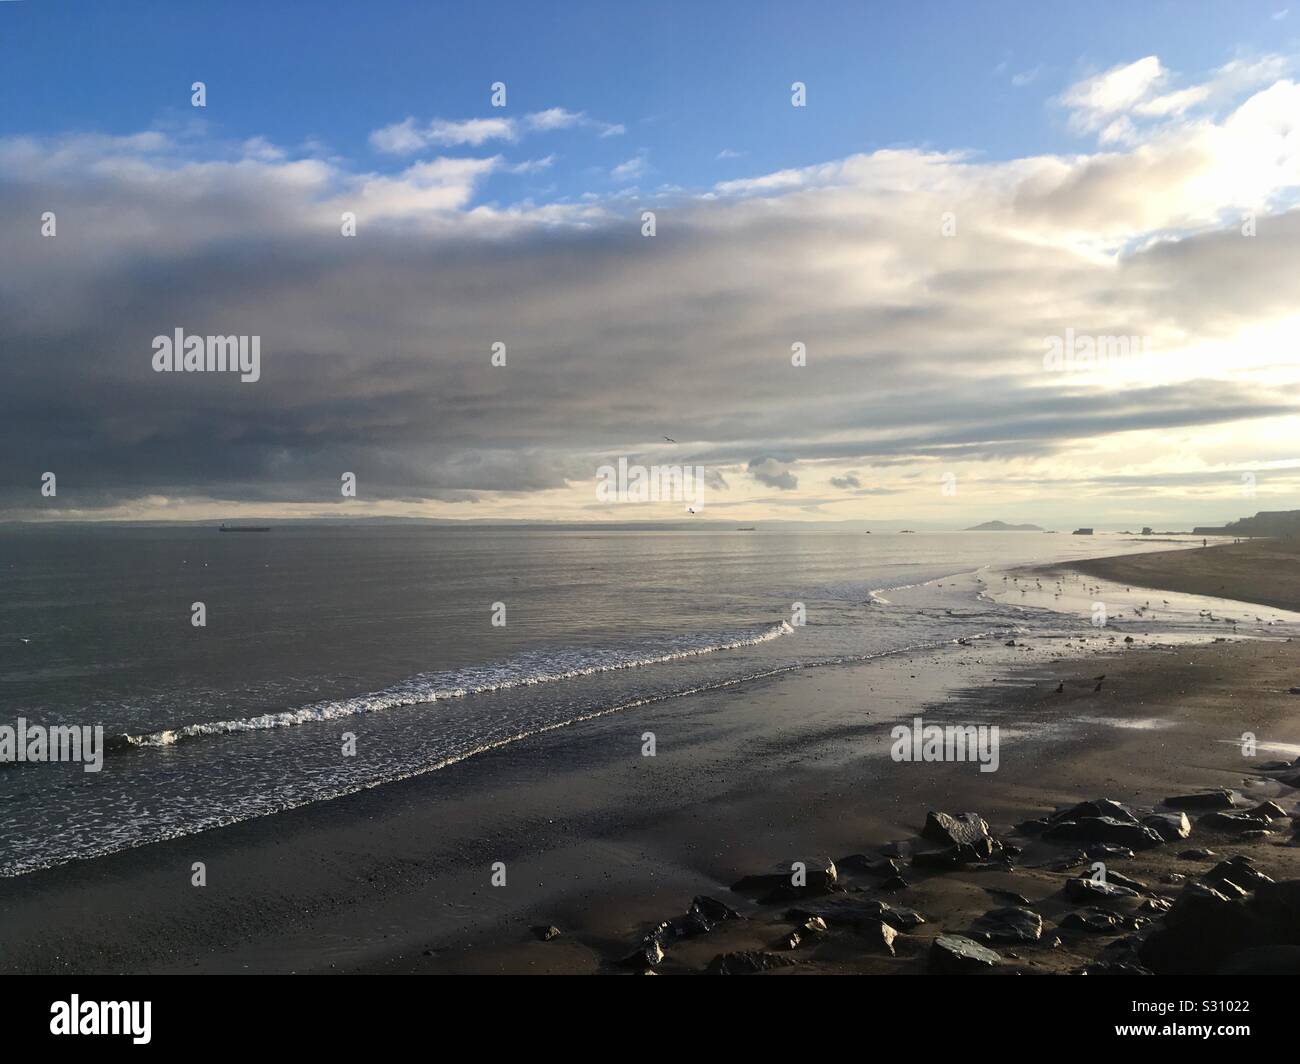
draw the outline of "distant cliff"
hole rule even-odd
[[[1193,534],[1205,536],[1209,535],[1249,537],[1287,537],[1300,536],[1300,509],[1289,511],[1269,511],[1259,512],[1255,516],[1243,518],[1223,526],[1199,526],[1193,529]]]

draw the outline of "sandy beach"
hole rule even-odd
[[[969,934],[974,921],[1017,896],[1043,921],[1034,941],[999,946],[998,971],[1058,972],[1107,963],[1141,965],[1136,951],[1109,944],[1153,927],[1192,878],[1239,854],[1274,881],[1300,878],[1300,853],[1285,817],[1245,840],[1197,822],[1189,838],[1105,858],[1108,868],[1142,884],[1142,891],[1101,902],[1115,914],[1109,933],[1072,929],[1066,916],[1085,907],[1069,882],[1090,874],[1089,842],[1045,842],[1033,821],[1086,800],[1112,798],[1143,819],[1171,796],[1225,788],[1241,811],[1275,800],[1289,817],[1297,791],[1282,781],[1300,751],[1300,646],[1287,640],[1234,639],[1190,645],[1117,644],[1101,634],[1066,646],[978,645],[894,656],[874,663],[808,669],[667,701],[487,753],[438,772],[268,817],[0,881],[0,965],[8,972],[617,972],[661,921],[681,920],[696,897],[712,898],[744,919],[714,919],[708,933],[677,935],[678,924],[657,936],[668,948],[652,969],[665,975],[749,964],[783,973],[922,972],[934,969],[936,937]],[[1276,559],[1290,546],[1251,544],[1080,563],[1083,573],[1198,592],[1233,571],[1244,577],[1217,590],[1249,599],[1267,586],[1272,604],[1295,602],[1295,588],[1276,578]],[[891,728],[914,719],[1001,729],[998,771],[984,773],[975,763],[893,761]],[[977,813],[988,823],[993,852],[944,870],[911,860],[941,846],[920,836],[931,812]],[[880,902],[924,917],[882,945],[852,913],[848,923],[804,930],[798,948],[786,948],[803,908]],[[730,889],[742,879],[796,862],[813,871],[835,862],[834,890]],[[882,847],[894,856],[903,884],[883,886]],[[207,888],[189,885],[194,861],[207,866]],[[646,731],[656,733],[657,756],[641,756]],[[495,862],[505,863],[505,886],[490,883]],[[1194,847],[1215,851],[1197,861],[1177,856]],[[1249,757],[1242,754],[1246,732],[1257,738]],[[538,928],[561,932],[544,942]]]

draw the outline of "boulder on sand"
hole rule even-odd
[[[1110,902],[1120,898],[1137,897],[1139,892],[1131,888],[1088,878],[1078,878],[1065,881],[1064,894],[1070,901],[1078,903],[1096,903],[1104,901]]]
[[[1232,955],[1256,946],[1276,943],[1266,923],[1260,919],[1245,900],[1230,900],[1221,892],[1202,884],[1190,883],[1182,892],[1161,925],[1149,934],[1138,949],[1142,963],[1159,974],[1212,974]]]
[[[941,935],[933,941],[929,956],[929,966],[931,971],[943,974],[961,974],[978,971],[990,970],[1003,960],[999,954],[967,937],[959,935]]]
[[[1188,838],[1191,834],[1192,826],[1186,814],[1181,811],[1169,813],[1156,813],[1143,818],[1142,824],[1154,831],[1166,841],[1174,841]]]
[[[924,839],[946,845],[972,845],[983,839],[988,838],[990,834],[988,823],[979,814],[968,812],[954,816],[944,812],[929,811],[921,834]]]
[[[1218,889],[1226,880],[1248,891],[1253,889],[1261,883],[1272,883],[1272,879],[1255,868],[1251,859],[1243,855],[1239,855],[1220,862],[1202,876],[1205,881]]]
[[[827,857],[817,857],[791,860],[776,865],[771,873],[744,877],[730,888],[740,895],[771,901],[790,900],[801,897],[825,894],[836,888],[838,880],[838,872],[834,862]]]
[[[855,853],[842,858],[835,863],[840,868],[888,879],[901,873],[903,867],[890,857],[881,857],[873,858],[863,854]]]
[[[1020,906],[1009,906],[992,910],[977,918],[971,926],[970,937],[978,941],[991,942],[1025,943],[1038,941],[1042,932],[1042,919],[1039,914],[1028,908]]]
[[[1079,841],[1100,842],[1126,846],[1134,850],[1148,849],[1161,845],[1164,841],[1163,837],[1151,828],[1135,822],[1131,823],[1108,817],[1082,817],[1076,820],[1064,820],[1053,825],[1041,836],[1048,841]]]
[[[798,922],[820,917],[830,928],[845,927],[873,929],[874,925],[882,922],[899,931],[909,932],[926,921],[919,912],[875,899],[867,899],[855,896],[836,896],[825,900],[789,909],[786,914],[788,919]]]
[[[1122,804],[1109,799],[1097,799],[1079,803],[1073,807],[1055,813],[1049,818],[1050,822],[1076,821],[1082,818],[1095,818],[1106,817],[1123,822],[1134,824],[1138,823],[1138,818]]]
[[[1059,928],[1069,930],[1077,930],[1095,933],[1111,933],[1125,928],[1125,920],[1117,914],[1095,907],[1088,907],[1068,914],[1059,921]]]
[[[917,852],[912,857],[912,866],[918,868],[927,868],[941,871],[958,869],[968,865],[981,863],[1003,854],[1001,844],[989,835],[969,844],[964,843],[952,845],[940,850]]]
[[[1233,808],[1235,804],[1235,799],[1231,792],[1225,789],[1219,789],[1211,791],[1196,793],[1166,798],[1163,804],[1171,808],[1177,809],[1208,810]]]
[[[1267,830],[1271,822],[1262,816],[1256,816],[1246,812],[1235,812],[1215,811],[1198,818],[1198,827],[1206,829],[1234,834],[1256,831]]]

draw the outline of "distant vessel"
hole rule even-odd
[[[1082,527],[1073,531],[1072,535],[1088,535],[1090,536],[1094,534],[1094,529],[1090,527]]]
[[[900,534],[914,534],[914,530],[906,529],[902,529],[904,530],[900,530]]]
[[[753,525],[748,527],[737,528],[736,531],[743,532],[749,532],[756,531],[756,529]]]
[[[232,526],[223,522],[218,530],[222,532],[270,532],[270,526]]]

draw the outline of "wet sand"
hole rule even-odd
[[[899,938],[892,958],[839,931],[788,953],[798,964],[782,973],[926,971],[929,943],[940,932],[960,932],[996,902],[986,888],[1009,888],[1036,903],[1048,927],[1042,945],[1015,951],[1002,970],[1067,971],[1099,957],[1109,937],[1056,932],[1054,922],[1070,909],[1060,890],[1072,872],[1025,868],[1041,858],[1035,842],[1014,836],[1011,825],[1087,798],[1109,797],[1150,809],[1167,795],[1220,786],[1294,809],[1297,792],[1256,771],[1260,761],[1300,755],[1299,643],[1272,640],[1126,648],[1100,636],[1070,645],[1006,646],[983,643],[857,665],[817,668],[667,701],[486,754],[443,771],[270,817],[0,882],[0,970],[15,972],[612,972],[649,926],[682,913],[696,894],[715,897],[750,918],[672,946],[659,972],[702,972],[718,953],[766,947],[790,927],[783,905],[762,906],[728,888],[743,876],[794,860],[872,852],[892,840],[915,840],[929,810],[979,811],[998,833],[1025,845],[1013,871],[908,872],[909,887],[888,895],[844,866],[843,885],[925,914],[926,923]],[[984,774],[972,763],[900,763],[890,759],[891,727],[919,715],[929,722],[1000,726],[1002,735],[999,771]],[[1124,863],[1123,873],[1150,882],[1196,870],[1174,856],[1188,845],[1249,854],[1275,879],[1300,877],[1300,857],[1285,820],[1272,836],[1241,844],[1202,832]],[[1245,731],[1258,736],[1257,757],[1244,758],[1238,741]],[[190,885],[194,861],[206,863],[207,887]],[[561,937],[538,942],[534,925],[556,925]],[[506,886],[491,886],[493,862],[505,862]],[[641,756],[646,731],[655,733],[656,756]]]
[[[1251,540],[1208,547],[1100,558],[1073,563],[1068,568],[1112,582],[1214,597],[1228,598],[1290,610],[1300,610],[1300,539]]]

